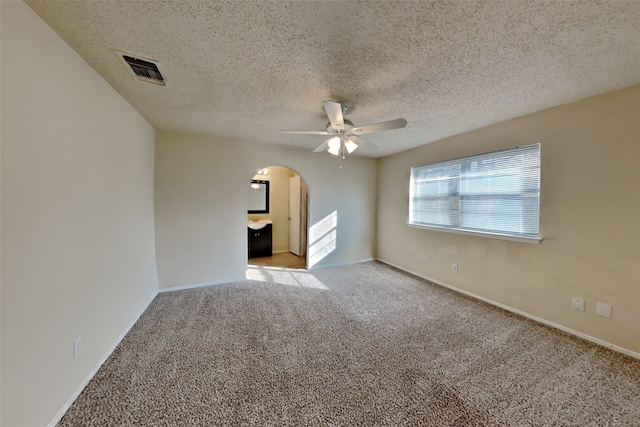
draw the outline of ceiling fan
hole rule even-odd
[[[324,101],[323,106],[329,121],[325,131],[279,130],[279,134],[297,134],[320,135],[331,136],[315,149],[312,151],[319,152],[326,150],[330,153],[344,159],[359,146],[369,145],[374,148],[378,148],[373,144],[368,142],[361,138],[360,135],[370,134],[375,132],[403,128],[407,125],[407,121],[403,118],[356,127],[350,120],[344,119],[344,115],[346,112],[346,107],[335,101]]]

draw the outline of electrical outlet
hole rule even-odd
[[[585,300],[580,298],[574,297],[572,297],[572,304],[571,306],[573,310],[578,311],[584,312],[585,308],[584,301]]]
[[[607,318],[611,318],[612,312],[612,306],[608,304],[600,302],[597,302],[596,310],[596,314]]]
[[[456,264],[452,264],[452,272],[457,273],[458,271],[458,265]]]
[[[82,337],[80,336],[73,341],[73,357],[75,358],[79,356],[81,351],[82,345]]]

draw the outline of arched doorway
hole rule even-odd
[[[249,187],[247,218],[247,231],[248,235],[247,246],[248,265],[256,265],[303,269],[307,267],[307,250],[309,193],[308,188],[304,180],[298,173],[291,169],[283,166],[269,166],[259,170],[252,178]]]

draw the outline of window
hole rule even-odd
[[[460,232],[477,233],[539,241],[540,159],[540,143],[438,163],[411,168],[410,197],[410,225]]]

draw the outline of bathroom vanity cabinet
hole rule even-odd
[[[251,258],[272,256],[272,225],[271,221],[264,220],[262,221],[250,221],[248,224],[248,257]]]

